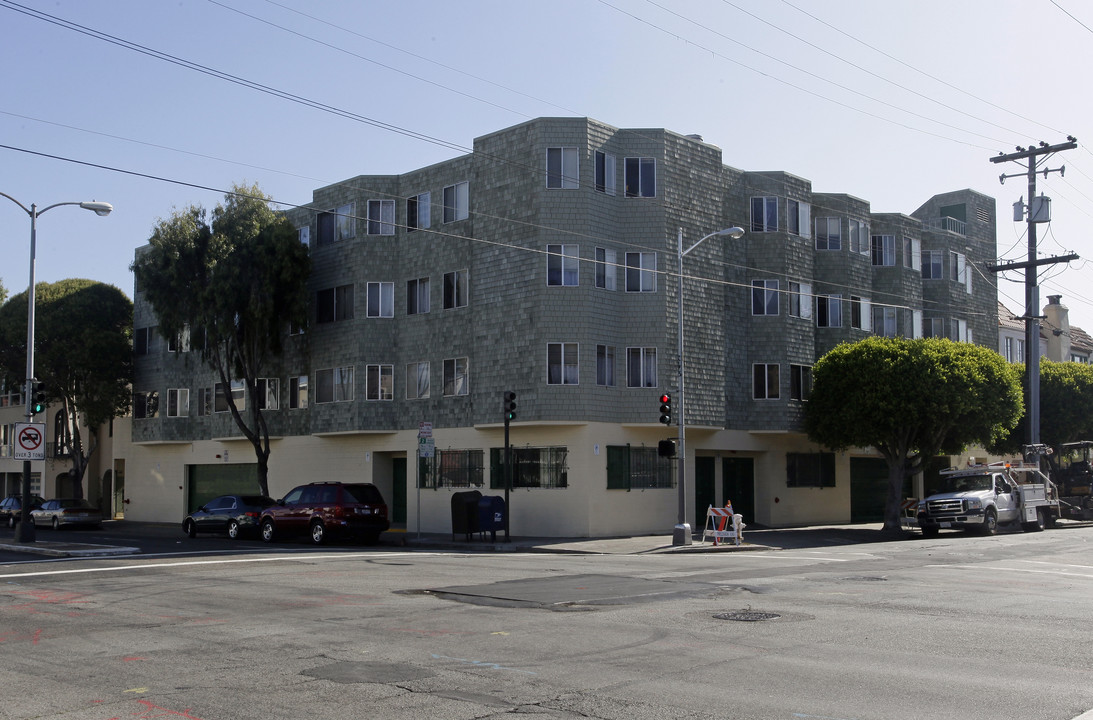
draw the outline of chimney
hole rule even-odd
[[[1046,357],[1050,360],[1058,362],[1063,361],[1069,361],[1071,357],[1070,348],[1070,335],[1069,312],[1067,307],[1061,303],[1061,295],[1049,295],[1048,303],[1043,310],[1045,316],[1043,330],[1047,344]]]

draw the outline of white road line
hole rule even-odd
[[[930,568],[945,568],[969,570],[981,570],[995,572],[1005,572],[1052,575],[1071,578],[1088,578],[1093,579],[1093,572],[1087,573],[1079,573],[1062,570],[1056,571],[1015,568],[983,565],[950,565],[936,564],[924,566]]]

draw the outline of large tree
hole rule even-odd
[[[1073,362],[1054,362],[1041,357],[1040,362],[1040,442],[1058,450],[1063,443],[1093,439],[1093,365]],[[1027,440],[1027,414],[1023,414],[1018,424],[1006,435],[987,449],[1000,453],[1018,452]],[[1028,384],[1023,365],[1016,365],[1023,384]]]
[[[884,530],[900,533],[900,499],[905,479],[921,471],[925,462],[941,452],[957,453],[970,443],[989,444],[1015,426],[1023,408],[1018,370],[991,349],[942,339],[913,339],[872,337],[855,343],[843,343],[819,359],[813,368],[813,388],[806,408],[805,425],[809,438],[836,451],[854,447],[876,447],[888,464],[888,491],[884,517]]]
[[[57,407],[65,414],[61,437],[56,439],[64,445],[72,462],[73,491],[78,498],[83,496],[83,481],[86,469],[98,445],[95,431],[113,418],[125,415],[130,407],[132,375],[132,350],[131,341],[133,304],[121,290],[111,285],[84,279],[70,279],[51,284],[39,283],[35,290],[35,376],[43,384],[48,408]],[[22,292],[0,307],[0,361],[9,383],[22,384],[26,369],[27,292]],[[86,445],[81,429],[83,425],[91,430]]]
[[[181,338],[185,333],[203,333],[204,342],[194,338],[203,359],[217,374],[227,406],[238,428],[255,449],[261,493],[268,494],[269,432],[259,395],[257,380],[268,377],[271,364],[282,352],[282,342],[291,326],[305,327],[308,307],[307,280],[310,273],[310,257],[290,220],[270,207],[270,199],[256,186],[239,185],[213,210],[211,224],[201,206],[191,206],[156,224],[147,249],[131,265],[138,283],[157,316],[159,332],[167,339]],[[249,400],[241,412],[229,389],[232,381],[243,381]]]

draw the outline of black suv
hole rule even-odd
[[[21,519],[22,506],[21,501],[21,495],[16,494],[8,497],[0,502],[0,521],[8,527],[13,528]],[[40,507],[44,504],[45,500],[38,495],[31,495],[30,511]]]
[[[389,528],[388,509],[378,489],[370,483],[319,482],[296,487],[275,504],[263,510],[259,523],[261,538],[268,543],[283,536],[308,535],[314,544],[323,544],[329,535],[365,540],[369,544],[376,543],[381,533]]]

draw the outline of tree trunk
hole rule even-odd
[[[901,505],[903,498],[903,486],[906,475],[904,458],[895,459],[886,457],[889,472],[888,479],[888,490],[884,514],[883,532],[887,535],[902,535],[903,531],[901,519]]]

